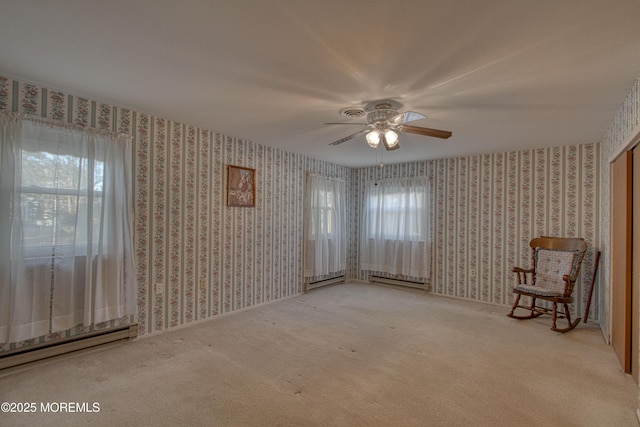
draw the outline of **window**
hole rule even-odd
[[[430,254],[429,189],[428,180],[422,177],[403,179],[390,179],[367,183],[365,187],[361,236],[361,266],[363,270],[409,276],[419,278],[428,278],[430,271]]]
[[[371,220],[369,224],[368,234],[371,239],[380,236],[387,240],[397,240],[426,241],[426,200],[423,188],[410,188],[405,192],[394,192],[386,194],[380,194],[374,191],[368,194],[367,204]]]
[[[312,233],[312,237],[329,237],[335,234],[335,210],[336,206],[335,199],[336,195],[335,192],[329,189],[325,189],[319,197],[316,197],[311,200],[311,210],[317,214],[311,216],[311,225],[310,232]]]
[[[18,342],[82,325],[88,326],[136,314],[136,298],[131,207],[131,141],[129,137],[107,134],[92,130],[83,130],[64,124],[2,112],[0,116],[0,201],[0,270],[0,343]]]
[[[305,225],[305,277],[316,277],[341,272],[346,269],[346,188],[345,181],[311,174],[307,177],[306,194]]]
[[[102,192],[104,168],[104,161],[94,159],[90,164],[90,160],[80,155],[50,153],[45,151],[22,150],[20,154],[22,175],[21,195],[23,244],[26,251],[35,256],[50,255],[56,248],[75,246],[74,255],[86,255],[87,250],[86,246],[92,235],[98,235],[100,226],[100,213],[102,209]]]

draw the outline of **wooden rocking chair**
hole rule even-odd
[[[540,237],[534,239],[529,243],[532,250],[532,268],[526,269],[515,267],[511,270],[517,275],[518,283],[513,287],[513,291],[516,295],[514,303],[510,312],[507,316],[518,319],[530,319],[538,317],[544,314],[551,314],[553,319],[551,330],[564,333],[575,328],[582,318],[578,318],[572,322],[568,304],[573,302],[572,293],[586,249],[586,242],[581,238]],[[557,328],[556,321],[558,317],[567,319],[568,327],[561,329]],[[530,306],[520,305],[520,296],[527,296],[531,298]],[[537,299],[551,302],[552,309],[535,304]],[[515,315],[514,311],[519,308],[529,311],[529,315]],[[558,313],[557,304],[563,304],[564,312]],[[530,277],[529,283],[526,278]]]

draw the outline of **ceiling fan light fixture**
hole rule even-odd
[[[398,142],[398,134],[392,130],[391,131],[390,129],[386,131],[384,135],[387,142],[388,147],[394,147]]]
[[[366,134],[366,138],[368,145],[372,147],[373,148],[377,148],[378,145],[380,141],[380,133],[378,130],[375,130],[371,131]]]

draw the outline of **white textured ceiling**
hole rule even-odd
[[[236,137],[348,166],[364,166],[379,163],[383,149],[371,150],[362,136],[335,147],[328,144],[359,129],[323,123],[348,120],[337,115],[340,108],[388,98],[403,103],[402,111],[418,111],[428,118],[410,124],[453,131],[453,136],[446,140],[401,133],[400,150],[384,153],[384,163],[596,142],[600,141],[640,71],[640,1],[636,0],[404,0],[400,1],[358,0],[120,0],[98,1],[74,0],[9,0],[0,2],[0,74],[208,129]]]

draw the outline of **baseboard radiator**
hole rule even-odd
[[[27,347],[4,353],[0,357],[0,371],[11,368],[17,367],[38,361],[53,358],[61,355],[75,352],[114,344],[123,341],[131,340],[137,336],[138,328],[138,324],[132,324],[121,327],[87,334],[62,340]]]
[[[307,291],[312,289],[337,283],[341,283],[345,281],[345,276],[344,275],[331,278],[308,283],[306,286]]]
[[[424,282],[405,280],[398,279],[375,275],[370,275],[368,280],[372,283],[376,283],[401,286],[414,288],[418,289],[427,290],[428,288],[427,284]]]

